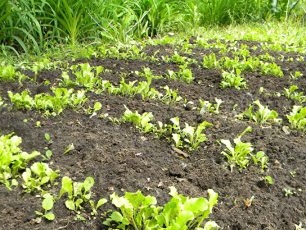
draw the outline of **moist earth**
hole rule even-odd
[[[200,115],[199,111],[185,106],[183,101],[169,105],[156,100],[144,100],[140,97],[125,97],[117,95],[87,93],[91,102],[98,101],[102,103],[102,113],[106,113],[111,117],[121,117],[127,106],[131,111],[152,112],[156,121],[168,122],[171,117],[179,116],[182,124],[187,123],[193,125],[205,120],[214,125],[206,130],[207,141],[201,144],[200,148],[185,157],[177,153],[165,139],[158,139],[152,134],[143,134],[130,123],[117,124],[106,118],[91,117],[82,110],[76,111],[68,109],[58,116],[47,117],[38,112],[17,110],[6,107],[0,108],[0,129],[2,135],[13,132],[23,138],[22,149],[28,152],[35,150],[44,152],[46,148],[52,150],[53,155],[49,163],[53,169],[59,169],[61,176],[68,176],[77,181],[82,181],[90,175],[95,179],[93,198],[109,197],[114,191],[121,195],[126,191],[132,192],[140,190],[144,193],[156,196],[160,205],[169,199],[169,186],[175,186],[181,194],[192,197],[207,196],[207,189],[212,189],[219,194],[219,200],[210,217],[223,229],[295,229],[295,225],[301,223],[306,224],[306,155],[305,132],[292,130],[284,132],[286,126],[290,126],[286,117],[295,103],[281,94],[284,88],[288,88],[293,83],[299,86],[300,91],[306,92],[306,63],[278,61],[285,75],[284,77],[264,76],[258,73],[246,73],[248,88],[244,90],[237,90],[233,88],[225,89],[220,88],[221,75],[219,70],[206,69],[196,64],[190,64],[195,80],[190,84],[165,78],[153,80],[152,86],[157,89],[166,85],[173,89],[177,89],[180,96],[196,103],[199,98],[213,102],[216,97],[223,100],[219,114],[210,114]],[[109,203],[100,209],[98,217],[92,218],[89,213],[85,221],[74,220],[75,214],[66,209],[63,200],[59,200],[54,206],[55,220],[51,222],[43,220],[39,222],[34,212],[41,209],[41,200],[34,195],[23,193],[21,186],[9,191],[3,184],[0,188],[0,229],[107,229],[102,223],[111,207]],[[157,75],[165,75],[168,70],[178,70],[178,64],[171,62],[167,63],[161,60],[162,55],[172,55],[176,47],[170,45],[148,46],[143,51],[149,56],[156,54],[157,60],[122,59],[106,57],[97,57],[75,60],[72,64],[88,62],[92,67],[102,65],[108,71],[99,75],[117,85],[121,78],[120,73],[126,73],[126,80],[130,81],[141,78],[133,72],[148,67]],[[252,132],[244,136],[243,140],[252,142],[255,151],[264,150],[269,158],[269,168],[263,171],[257,166],[252,164],[242,171],[235,167],[231,172],[221,151],[225,148],[220,142],[221,138],[232,140],[249,125],[253,128]],[[43,86],[42,82],[49,80],[52,86],[58,84],[62,69],[40,71],[36,83],[28,80],[21,85],[15,83],[1,82],[0,95],[8,102],[7,91],[19,92],[28,88],[33,94],[51,91],[48,87]],[[244,111],[256,99],[278,112],[283,121],[281,124],[260,125],[250,121],[239,120],[234,116]],[[196,47],[188,56],[200,62],[205,54],[217,51]],[[285,60],[299,55],[295,53],[270,52],[274,56],[283,55]],[[294,81],[289,77],[291,71],[299,71],[305,75]],[[275,179],[274,185],[268,185],[262,180],[267,174]],[[64,155],[65,148],[73,142],[75,149]],[[47,143],[44,138],[45,132],[51,135],[52,143]],[[252,46],[260,44],[240,40],[241,44]],[[294,194],[285,196],[284,189],[290,189]],[[35,127],[36,121],[41,121],[41,127]],[[53,188],[55,192],[60,188],[60,180],[58,185]],[[265,91],[261,94],[260,87],[264,87]],[[260,49],[252,55],[259,55]],[[25,72],[29,77],[34,73]],[[246,202],[253,199],[250,205]]]

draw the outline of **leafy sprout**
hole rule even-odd
[[[241,114],[240,113],[237,117],[241,119],[245,118],[255,121],[256,123],[263,124],[267,122],[271,122],[278,123],[282,120],[280,119],[278,119],[278,114],[275,110],[271,110],[266,106],[262,105],[259,100],[255,100],[257,101],[254,101],[252,106],[251,104],[248,109]],[[255,105],[258,108],[255,110],[253,105]]]
[[[288,120],[291,125],[292,128],[304,131],[306,130],[306,107],[298,106],[293,106],[293,108],[290,114],[288,115],[287,116]]]
[[[244,78],[241,74],[241,70],[239,69],[235,69],[235,71],[227,72],[228,71],[223,71],[222,74],[222,80],[220,84],[221,89],[222,88],[226,88],[233,87],[239,90],[247,87],[246,82]]]
[[[170,187],[170,195],[172,198],[163,206],[156,206],[157,202],[156,198],[153,196],[144,196],[140,190],[134,193],[127,192],[121,197],[115,193],[111,195],[112,204],[118,208],[118,211],[113,211],[107,220],[103,222],[104,225],[118,229],[149,229],[156,230],[164,228],[169,229],[187,229],[185,230],[198,229],[208,229],[213,230],[218,229],[218,225],[212,221],[207,221],[207,219],[212,212],[213,207],[217,204],[218,194],[209,188],[208,193],[208,199],[203,197],[195,198],[190,198],[180,194],[177,191],[174,187]]]

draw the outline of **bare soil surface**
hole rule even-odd
[[[175,186],[180,193],[193,197],[206,196],[207,189],[212,189],[219,194],[219,202],[210,217],[223,229],[239,230],[244,229],[295,229],[295,224],[306,223],[306,135],[300,131],[290,130],[289,134],[284,131],[284,126],[290,126],[286,116],[291,110],[295,102],[283,96],[283,89],[295,83],[306,95],[306,62],[293,61],[277,61],[285,73],[285,77],[264,76],[254,72],[246,74],[248,88],[244,90],[228,89],[220,89],[221,74],[219,70],[208,70],[197,64],[190,64],[195,80],[190,84],[165,78],[153,80],[152,86],[157,89],[165,85],[178,90],[180,96],[197,104],[199,98],[213,102],[215,97],[224,101],[220,108],[220,113],[200,115],[199,111],[185,106],[183,101],[168,105],[157,100],[144,100],[140,97],[127,97],[115,95],[88,93],[88,105],[96,101],[101,102],[103,107],[101,113],[108,113],[110,117],[120,117],[125,110],[124,105],[132,110],[152,112],[156,120],[166,122],[174,116],[180,117],[181,124],[187,123],[193,125],[205,120],[211,122],[214,126],[205,130],[208,140],[186,158],[174,151],[170,143],[163,139],[159,139],[151,134],[143,134],[131,124],[115,124],[105,118],[91,117],[82,111],[66,110],[57,117],[46,117],[35,111],[20,111],[10,107],[0,108],[0,130],[2,135],[13,132],[23,138],[22,149],[29,152],[36,150],[44,152],[46,147],[52,150],[53,156],[49,162],[52,169],[59,169],[61,176],[68,176],[77,181],[82,181],[88,176],[94,177],[95,181],[93,192],[93,198],[107,197],[114,191],[122,195],[125,191],[133,192],[141,189],[146,194],[155,195],[161,205],[168,200],[169,186]],[[67,210],[62,199],[55,203],[54,210],[57,219],[51,222],[43,220],[38,224],[35,210],[41,210],[41,199],[32,194],[25,194],[20,186],[10,192],[3,184],[0,188],[0,229],[107,229],[102,223],[111,204],[104,205],[99,211],[99,215],[93,219],[88,212],[85,221],[74,220],[75,214]],[[110,71],[100,74],[101,78],[109,80],[115,84],[121,80],[121,73],[127,73],[126,80],[130,81],[141,78],[132,72],[148,66],[154,74],[166,76],[167,70],[178,70],[178,64],[164,62],[160,57],[164,55],[171,55],[175,48],[169,45],[147,46],[144,51],[148,56],[158,52],[156,61],[94,57],[90,59],[78,60],[73,63],[89,62],[92,66],[103,66]],[[240,172],[236,166],[232,172],[226,164],[226,160],[221,152],[224,148],[219,139],[232,140],[249,125],[254,129],[242,139],[251,142],[256,151],[264,150],[269,158],[269,167],[264,171],[252,164]],[[42,81],[49,80],[53,86],[57,84],[62,70],[42,70],[38,75],[37,83],[27,81],[22,84],[0,82],[0,95],[8,103],[7,91],[19,92],[28,88],[33,94],[50,91],[48,87],[43,86]],[[239,120],[234,116],[245,110],[257,98],[263,104],[277,111],[283,120],[282,124],[269,124],[261,126],[251,121]],[[201,62],[203,55],[216,51],[197,47],[193,52],[185,55]],[[289,73],[293,71],[301,71],[305,76],[293,81]],[[283,55],[285,59],[299,55],[272,51],[271,54],[276,57]],[[262,180],[265,175],[271,175],[276,182],[272,185],[268,185]],[[64,155],[65,147],[72,143],[76,149]],[[50,133],[53,143],[46,143],[44,133]],[[285,196],[284,189],[290,189],[293,194]],[[242,42],[252,47],[258,43]],[[35,127],[36,121],[41,121],[41,127]],[[52,189],[58,192],[60,183]],[[264,87],[264,92],[260,94],[259,87]],[[260,48],[253,55],[261,54]],[[250,206],[247,201],[253,197]]]

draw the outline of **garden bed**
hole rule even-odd
[[[22,150],[29,152],[36,150],[44,154],[47,149],[52,151],[52,157],[46,161],[51,168],[60,170],[60,176],[55,185],[48,189],[55,194],[60,190],[60,177],[67,176],[79,182],[90,176],[96,180],[92,190],[94,199],[104,197],[109,199],[109,195],[115,192],[121,195],[125,192],[133,192],[140,190],[147,195],[154,195],[162,206],[169,198],[169,187],[174,185],[180,193],[190,197],[207,197],[207,189],[212,189],[219,194],[218,203],[209,217],[223,229],[296,229],[296,225],[306,224],[306,161],[305,126],[299,129],[293,127],[288,118],[294,105],[305,106],[306,100],[301,93],[299,99],[285,93],[293,84],[299,88],[294,91],[306,94],[306,74],[305,55],[298,52],[272,49],[273,44],[245,41],[204,41],[193,37],[181,44],[159,44],[147,45],[136,52],[137,45],[107,52],[98,49],[97,55],[87,59],[78,59],[65,66],[63,62],[51,68],[39,70],[37,74],[30,70],[18,70],[28,77],[21,84],[16,81],[1,81],[0,95],[6,106],[0,106],[0,129],[2,135],[13,133],[22,138]],[[41,199],[32,194],[25,194],[21,185],[10,191],[4,185],[0,186],[0,208],[1,212],[0,229],[108,229],[101,223],[106,219],[107,212],[112,206],[108,203],[100,208],[97,216],[91,216],[88,206],[81,212],[85,220],[75,220],[76,214],[66,208],[62,198],[54,204],[55,221],[47,221],[38,217],[34,212],[41,210]],[[88,100],[74,108],[66,108],[56,116],[46,115],[45,111],[34,106],[30,109],[18,108],[10,99],[7,92],[17,93],[27,89],[32,97],[38,94],[52,94],[51,87],[64,87],[84,91]],[[180,145],[173,140],[173,136],[164,134],[159,135],[151,130],[145,133],[142,128],[121,118],[127,109],[140,114],[151,112],[154,117],[152,124],[158,126],[158,120],[164,124],[172,124],[171,118],[178,117],[182,130],[188,124],[194,128],[205,121],[213,124],[202,132],[207,138],[194,150],[187,142]],[[253,129],[241,137],[243,142],[252,144],[254,154],[259,151],[264,151],[269,160],[265,167],[254,163],[250,155],[246,157],[249,161],[245,169],[233,163],[232,171],[226,157],[220,153],[226,149],[221,140],[233,140],[249,126]],[[75,74],[85,62],[89,64],[91,72],[98,78],[111,83],[114,88],[122,89],[122,82],[127,83],[135,81],[134,88],[142,81],[148,82],[151,78],[150,87],[156,89],[160,94],[154,97],[146,90],[130,93],[104,88],[96,82],[84,85],[81,81],[76,85]],[[257,120],[239,115],[249,108],[256,100],[278,113],[277,119]],[[246,84],[239,86],[221,87],[225,71],[236,76],[240,74]],[[166,86],[176,91],[181,100],[173,95],[166,97]],[[67,73],[73,83],[63,80],[62,75],[63,71]],[[92,111],[95,102],[100,102],[103,108]],[[279,66],[282,75],[278,76],[277,68],[273,69],[268,63]],[[216,99],[222,100],[219,111],[215,109]],[[146,76],[144,68],[149,68],[153,77]],[[237,62],[226,65],[226,57]],[[72,143],[74,148],[68,152],[64,153]],[[98,65],[104,68],[96,75]],[[203,57],[210,57],[212,61],[203,61]],[[51,140],[46,140],[45,133],[50,135]],[[258,57],[260,64],[256,63],[254,57]],[[251,60],[249,64],[245,64],[245,60]],[[186,71],[192,72],[192,78]],[[172,70],[177,76],[171,75]]]

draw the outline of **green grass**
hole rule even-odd
[[[189,31],[192,27],[196,32],[200,27],[219,26],[244,23],[260,22],[273,20],[286,21],[293,19],[301,21],[305,13],[305,0],[292,1],[286,0],[273,1],[272,6],[270,1],[258,0],[239,1],[229,0],[209,0],[203,1],[189,0],[185,1],[181,0],[92,0],[87,1],[59,0],[39,0],[35,1],[25,0],[18,1],[8,0],[2,0],[0,4],[0,37],[1,49],[3,54],[11,52],[18,54],[23,52],[28,53],[40,54],[55,44],[69,44],[75,46],[81,43],[85,43],[101,41],[121,41],[125,42],[131,39],[137,39],[147,37],[151,37],[169,32]]]

